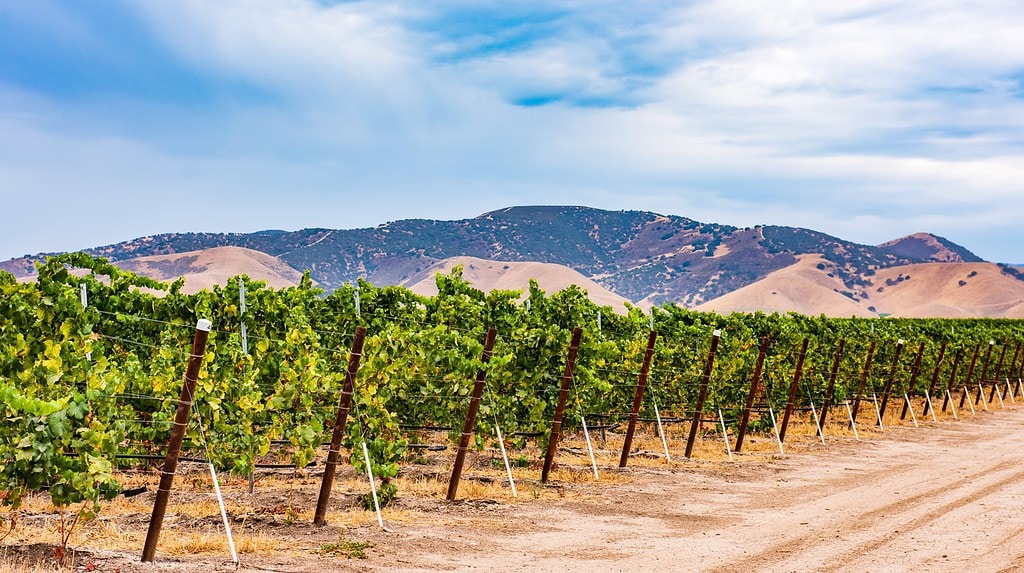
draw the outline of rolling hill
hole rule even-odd
[[[607,291],[642,306],[673,302],[693,308],[791,310],[812,314],[836,312],[843,316],[877,312],[899,314],[886,306],[884,272],[909,265],[983,263],[974,253],[944,238],[922,232],[875,246],[854,243],[809,229],[775,226],[741,228],[640,211],[608,211],[576,206],[533,206],[502,209],[468,219],[448,221],[414,219],[390,222],[376,227],[350,230],[308,229],[293,232],[271,230],[254,233],[188,233],[156,235],[85,250],[122,266],[165,279],[176,273],[189,274],[198,286],[202,272],[185,273],[174,265],[205,267],[208,273],[238,274],[231,270],[215,271],[218,265],[188,258],[210,249],[233,247],[262,253],[278,261],[248,259],[259,270],[243,271],[251,276],[289,276],[284,269],[309,270],[312,278],[328,290],[362,277],[377,285],[418,284],[438,270],[450,268],[452,258],[471,256],[480,286],[513,280],[512,263],[559,265],[579,274],[572,281],[590,280],[591,292]],[[1012,312],[1016,295],[1000,287],[997,301],[973,304],[950,302],[951,313]],[[24,278],[44,254],[0,262],[0,268]],[[994,274],[1014,285],[1018,274],[992,264]],[[186,259],[153,259],[161,262],[128,262],[137,258],[170,255]],[[938,312],[947,304],[921,290]],[[548,272],[544,266],[532,266],[526,274]],[[891,300],[902,308],[911,308],[909,300]],[[974,289],[954,289],[955,294],[974,293]],[[976,296],[989,300],[979,289]],[[901,287],[892,292],[911,292]]]

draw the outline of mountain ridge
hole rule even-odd
[[[838,278],[853,296],[860,296],[873,286],[870,277],[880,269],[925,262],[969,262],[982,260],[963,247],[935,235],[920,233],[875,246],[858,244],[809,229],[780,226],[737,227],[644,211],[609,211],[580,206],[513,206],[458,220],[405,219],[359,229],[310,228],[297,231],[266,230],[253,233],[165,233],[85,250],[114,262],[144,256],[175,254],[227,246],[248,248],[276,257],[297,270],[309,270],[313,279],[329,290],[362,277],[379,285],[400,284],[441,261],[460,256],[499,261],[564,264],[624,298],[644,304],[676,303],[694,307],[759,281],[776,271],[796,263],[799,255],[822,254],[821,270]],[[37,256],[1,262],[0,268],[21,276],[30,273]]]

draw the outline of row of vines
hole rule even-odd
[[[937,372],[945,385],[955,384],[953,362],[968,362],[978,347],[994,349],[1004,372],[1018,376],[1024,322],[1008,320],[837,319],[791,315],[697,313],[669,303],[648,313],[634,307],[623,313],[595,306],[578,287],[548,295],[532,284],[524,299],[518,291],[479,292],[464,280],[459,270],[437,277],[438,295],[425,298],[400,287],[377,287],[361,281],[326,294],[305,277],[299,286],[277,290],[243,276],[198,294],[181,293],[182,282],[166,285],[116,268],[101,259],[75,254],[50,258],[34,283],[21,283],[0,271],[0,497],[15,507],[26,491],[47,490],[58,505],[99,500],[119,492],[116,469],[126,454],[161,454],[167,441],[197,318],[213,323],[198,384],[189,439],[203,445],[216,467],[247,476],[276,440],[290,443],[290,462],[303,467],[329,437],[355,328],[365,325],[367,336],[353,402],[360,423],[348,425],[347,448],[365,438],[376,475],[385,479],[398,473],[411,426],[461,428],[476,373],[486,371],[488,388],[474,432],[478,448],[493,440],[497,423],[505,436],[548,433],[572,328],[584,328],[573,384],[575,409],[567,413],[566,425],[579,424],[581,414],[619,415],[629,410],[650,329],[658,334],[642,417],[657,403],[662,415],[684,417],[692,412],[713,330],[722,331],[706,409],[721,409],[734,421],[744,403],[762,338],[771,341],[764,372],[766,401],[784,405],[802,341],[809,338],[798,402],[822,401],[840,339],[845,343],[834,392],[837,402],[857,393],[870,345],[876,349],[865,391],[878,391],[893,373],[904,391],[922,395],[932,377],[922,375],[910,389],[910,371]],[[492,325],[499,335],[490,362],[481,361],[484,332]],[[914,350],[896,356],[897,340]],[[362,466],[361,452],[351,462]]]

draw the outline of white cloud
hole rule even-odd
[[[101,195],[111,189],[145,189],[147,196],[191,192],[231,213],[234,197],[243,192],[252,205],[221,229],[360,225],[410,216],[456,218],[516,203],[584,203],[599,207],[647,209],[738,225],[796,224],[871,243],[921,229],[977,237],[988,231],[984,256],[1024,260],[1004,239],[1023,215],[1024,134],[1024,13],[1011,1],[915,3],[868,0],[844,2],[711,0],[703,2],[581,5],[571,2],[546,5],[542,23],[502,21],[507,10],[529,11],[529,5],[389,2],[324,5],[304,0],[184,0],[133,5],[160,43],[197,74],[230,80],[217,107],[167,109],[147,100],[62,101],[58,94],[42,94],[17,103],[0,97],[0,112],[7,114],[0,171],[23,195],[53,197],[73,186]],[[271,94],[267,101],[231,103],[235,82]],[[89,29],[65,15],[63,26],[88,38]],[[177,222],[139,217],[132,220],[170,230]],[[535,108],[512,105],[522,98],[555,101]],[[463,10],[481,11],[483,23],[459,20]],[[361,217],[328,219],[329,210],[362,213]],[[280,207],[285,190],[292,205]]]

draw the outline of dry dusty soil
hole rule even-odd
[[[539,484],[523,484],[519,497],[542,497],[531,501],[462,501],[448,504],[439,496],[400,497],[398,506],[417,519],[389,519],[390,533],[379,530],[374,523],[351,526],[293,526],[269,533],[288,538],[297,551],[264,555],[243,553],[238,571],[330,571],[392,572],[483,571],[556,571],[560,573],[603,571],[816,571],[871,572],[1024,571],[1024,408],[1009,408],[953,420],[898,426],[856,442],[852,437],[831,437],[825,447],[808,440],[785,455],[749,454],[739,461],[683,462],[626,469],[602,467],[602,483],[582,480],[557,485],[558,496],[538,496]],[[138,554],[80,547],[77,569],[132,572],[234,570],[223,557],[158,555],[157,563],[140,564]],[[365,560],[321,555],[307,549],[340,538],[370,543]],[[315,485],[306,488],[315,499]]]

